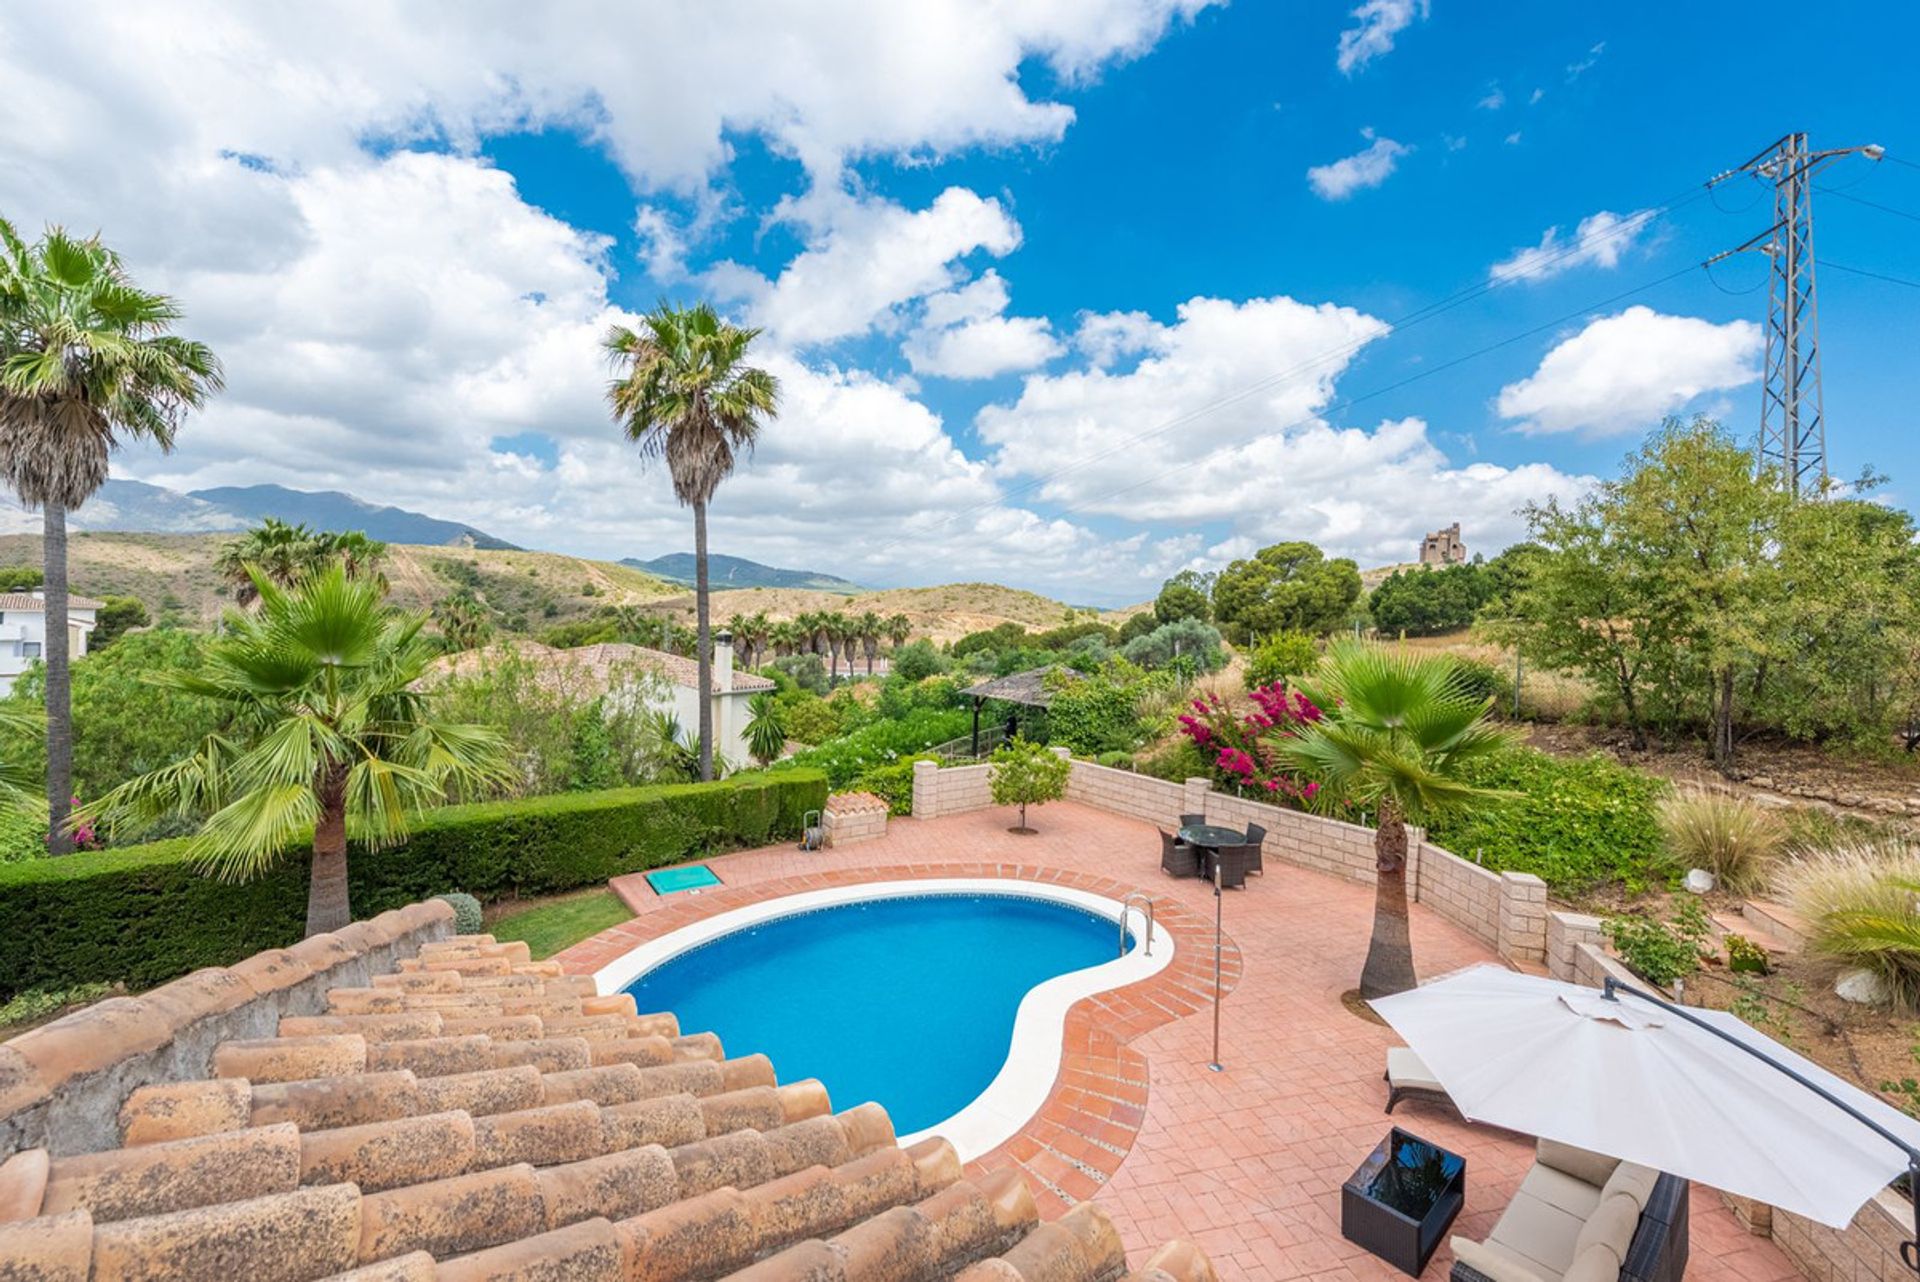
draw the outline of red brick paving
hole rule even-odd
[[[560,954],[568,972],[591,973],[639,943],[715,913],[778,895],[849,882],[914,877],[989,876],[1056,882],[1114,895],[1145,888],[1180,947],[1174,964],[1146,981],[1081,1001],[1069,1015],[1061,1075],[1041,1112],[1016,1136],[972,1165],[977,1169],[1020,1165],[1050,1215],[1087,1196],[1101,1201],[1133,1252],[1184,1236],[1206,1249],[1224,1279],[1384,1280],[1403,1276],[1340,1237],[1338,1187],[1387,1130],[1381,1069],[1393,1034],[1346,1011],[1339,996],[1356,983],[1372,919],[1370,887],[1289,866],[1269,852],[1267,873],[1226,896],[1222,1073],[1211,1073],[1212,891],[1201,881],[1167,879],[1158,868],[1159,842],[1151,825],[1065,801],[1032,812],[1038,836],[1009,834],[1009,812],[993,809],[928,821],[894,819],[884,839],[817,853],[778,846],[709,859],[727,888],[661,899],[635,873],[611,884],[638,916]],[[1468,1199],[1454,1230],[1478,1236],[1490,1229],[1531,1160],[1531,1142],[1506,1132],[1470,1125],[1439,1109],[1408,1101],[1393,1119],[1468,1158]],[[1695,1189],[1690,1277],[1701,1282],[1776,1282],[1801,1276],[1772,1241],[1747,1235],[1711,1190]],[[1423,976],[1490,959],[1487,948],[1462,931],[1416,906],[1413,921],[1415,952]],[[1444,1246],[1422,1276],[1445,1278],[1451,1258]]]

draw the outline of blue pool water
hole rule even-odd
[[[734,932],[665,962],[627,986],[641,1009],[673,1011],[684,1029],[715,1031],[731,1055],[762,1051],[771,1058],[782,1082],[814,1077],[825,1083],[837,1111],[870,1100],[883,1104],[901,1135],[930,1126],[960,1111],[990,1084],[1007,1058],[1016,1010],[1027,991],[1054,976],[1115,960],[1116,923],[1067,904],[1007,895],[955,894],[877,899],[809,911]]]

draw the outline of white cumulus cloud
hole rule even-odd
[[[1532,375],[1502,388],[1496,400],[1498,412],[1525,433],[1600,436],[1643,431],[1704,395],[1736,388],[1758,378],[1762,336],[1759,325],[1741,320],[1718,324],[1699,318],[1663,314],[1638,305],[1612,316],[1599,318],[1553,347]]]
[[[1356,153],[1326,164],[1309,168],[1306,176],[1310,186],[1321,198],[1334,201],[1346,199],[1355,192],[1380,186],[1393,174],[1401,157],[1411,152],[1414,148],[1385,137],[1376,137],[1371,130],[1364,130],[1362,136],[1371,140],[1367,147]]]
[[[1652,210],[1642,210],[1623,215],[1603,210],[1582,219],[1571,236],[1562,238],[1560,226],[1548,227],[1537,246],[1521,248],[1489,269],[1489,278],[1496,283],[1546,280],[1581,266],[1615,267],[1629,250],[1649,231],[1655,220]]]
[[[1006,282],[991,268],[972,283],[927,297],[918,326],[902,346],[915,373],[958,379],[981,379],[1034,368],[1060,355],[1065,350],[1045,318],[1004,315],[1011,299]]]
[[[1366,0],[1350,14],[1357,24],[1340,33],[1336,58],[1338,69],[1349,77],[1373,60],[1392,51],[1397,36],[1417,19],[1424,19],[1428,12],[1428,0]]]

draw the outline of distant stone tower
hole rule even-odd
[[[1466,546],[1462,540],[1460,523],[1456,522],[1447,528],[1427,534],[1420,549],[1419,560],[1422,565],[1441,566],[1466,563],[1468,557]]]

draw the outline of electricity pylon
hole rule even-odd
[[[1877,161],[1885,152],[1876,144],[1812,151],[1804,131],[1785,136],[1738,167],[1709,179],[1709,188],[1744,172],[1771,182],[1774,188],[1775,224],[1753,238],[1708,260],[1708,265],[1741,252],[1762,252],[1771,260],[1759,446],[1760,466],[1775,466],[1793,495],[1824,493],[1829,478],[1821,382],[1811,193],[1814,174],[1836,159],[1857,153]]]

